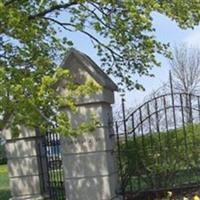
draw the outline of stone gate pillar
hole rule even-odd
[[[61,147],[64,171],[64,180],[65,184],[66,200],[117,200],[122,199],[118,196],[119,186],[115,156],[114,151],[114,138],[112,137],[113,131],[109,123],[112,118],[112,110],[111,106],[114,102],[114,91],[117,90],[117,86],[112,81],[88,56],[72,48],[70,52],[63,62],[63,66],[69,69],[75,82],[81,84],[88,80],[92,80],[102,86],[102,90],[83,98],[79,98],[76,103],[78,111],[73,113],[66,109],[63,109],[64,112],[68,112],[72,126],[74,127],[78,127],[80,123],[89,119],[90,114],[94,114],[100,122],[100,126],[98,126],[94,132],[81,135],[77,137],[65,137],[61,139]],[[65,89],[61,87],[60,89],[61,93],[66,93]]]
[[[44,160],[41,156],[40,148],[42,143],[41,137],[39,136],[37,131],[28,129],[24,127],[20,127],[20,135],[15,139],[12,138],[11,133],[9,129],[3,131],[3,135],[6,140],[6,145],[7,161],[9,176],[11,195],[12,196],[10,200],[41,200],[48,199],[48,195],[44,193],[46,193],[46,188],[45,181],[47,174],[44,174],[45,168]],[[43,169],[40,168],[43,167]]]

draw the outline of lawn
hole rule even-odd
[[[8,200],[10,197],[9,182],[8,174],[7,165],[0,165],[0,200]]]

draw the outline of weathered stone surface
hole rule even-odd
[[[78,137],[62,137],[61,142],[62,145],[63,143],[61,150],[63,154],[71,154],[76,153],[74,154],[85,152],[85,153],[90,152],[102,151],[111,150],[114,148],[114,141],[111,134],[112,134],[112,129],[111,129],[108,127],[100,127],[102,128],[98,128],[93,132],[86,134],[81,135]]]
[[[73,77],[74,82],[81,84],[84,84],[87,80],[91,80],[91,79],[95,81],[104,88],[106,88],[110,90],[111,91],[116,91],[117,89],[117,87],[115,83],[104,73],[90,57],[83,53],[73,48],[72,48],[66,56],[61,65],[61,66],[66,68],[70,70]]]
[[[68,113],[69,119],[73,128],[74,126],[75,128],[81,124],[82,123],[90,120],[93,115],[99,122],[101,127],[102,126],[108,127],[110,122],[112,121],[112,109],[110,105],[105,103],[95,103],[93,104],[87,104],[78,106],[76,112],[70,112],[69,113],[67,109],[62,109],[63,112],[67,112],[68,112]]]
[[[63,165],[65,173],[65,179],[72,178],[81,178],[93,176],[108,176],[114,172],[116,172],[116,169],[114,164],[112,161],[113,157],[112,152],[94,152],[90,153],[84,153],[75,155],[73,154],[64,156],[63,159]]]
[[[79,98],[76,98],[76,101],[77,105],[81,105],[88,104],[96,102],[97,104],[97,102],[106,103],[114,103],[114,97],[113,93],[109,90],[104,88],[105,89],[100,89],[100,90],[93,93],[89,95],[80,96]],[[58,89],[61,94],[61,95],[66,96],[68,91],[66,90],[64,85],[67,84],[67,81],[63,80],[62,83],[63,86],[59,86]]]
[[[24,158],[20,158],[22,159],[16,158],[14,158],[10,160],[8,160],[8,164],[9,174],[10,177],[29,176],[34,175],[38,175],[38,167],[39,169],[38,162],[38,158],[36,157],[28,157]]]
[[[93,200],[110,200],[116,197],[115,191],[111,187],[111,185],[116,185],[116,181],[115,178],[116,174],[112,174],[109,176],[102,176],[88,177],[82,178],[66,179],[65,182],[65,186],[67,194],[67,200],[78,200],[82,199]]]
[[[114,102],[114,96],[113,91],[117,89],[117,87],[101,69],[89,58],[85,55],[73,49],[66,58],[63,63],[63,67],[69,69],[73,78],[76,83],[83,84],[87,81],[91,80],[102,86],[102,90],[90,95],[76,99],[77,108],[77,112],[73,113],[66,109],[62,109],[63,112],[67,112],[71,123],[74,128],[78,127],[83,122],[90,121],[90,116],[94,115],[100,123],[99,127],[91,133],[87,133],[84,135],[80,135],[76,137],[71,137],[63,138],[61,143],[64,172],[64,176],[66,193],[66,200],[106,200],[121,199],[117,195],[116,191],[119,190],[119,186],[115,156],[113,153],[114,147],[114,138],[112,137],[113,131],[110,123],[112,120],[112,109],[110,105]],[[59,89],[62,95],[66,94],[65,85],[68,82],[62,81]]]
[[[18,157],[21,158],[19,157],[35,156],[37,155],[36,146],[36,142],[35,140],[31,140],[26,138],[27,139],[17,140],[13,140],[12,142],[6,143],[6,147],[7,155],[8,159],[10,159]]]
[[[18,137],[17,138],[17,139],[24,138],[28,138],[36,136],[36,134],[37,134],[35,130],[27,128],[23,126],[19,126],[20,133]],[[7,140],[13,140],[13,137],[12,137],[10,129],[4,129],[2,132],[3,137]]]
[[[37,195],[41,194],[40,185],[40,179],[38,175],[34,175],[36,176],[22,176],[14,178],[10,178],[10,185],[13,197],[14,196],[19,198],[21,196],[29,195],[29,196],[33,195]]]
[[[35,132],[21,126],[21,132],[20,137],[15,139],[11,139],[11,133],[9,136],[9,130],[3,133],[8,133],[7,137],[6,149],[8,161],[8,165],[10,181],[10,187],[12,196],[11,200],[42,200],[47,198],[43,196],[43,191],[41,191],[42,185],[41,186],[43,177],[41,175],[41,170],[39,165],[39,161],[43,157],[39,157],[39,153],[38,149],[41,144],[39,136],[37,138]],[[44,176],[48,176],[45,173]]]

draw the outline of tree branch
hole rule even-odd
[[[57,10],[65,9],[69,7],[77,4],[77,1],[75,0],[74,1],[64,4],[60,4],[53,6],[48,9],[34,15],[30,15],[29,18],[30,20],[31,18],[31,20],[39,17],[43,17],[47,14],[53,12]]]
[[[84,30],[77,30],[80,32],[86,35],[91,39],[95,41],[97,43],[106,49],[110,52],[114,60],[115,60],[115,56],[119,57],[119,58],[123,59],[123,56],[122,56],[113,50],[107,45],[106,45],[100,41],[98,39],[88,32]],[[68,28],[65,26],[70,26],[74,28],[75,30],[76,28],[76,26],[75,25],[71,23],[67,23],[61,22],[49,17],[45,17],[45,19],[49,20],[59,25],[63,28],[67,30]]]
[[[95,10],[93,10],[90,9],[83,5],[80,5],[83,7],[89,12],[103,25],[105,25],[103,26],[109,29],[113,28],[107,23],[103,21],[103,16],[102,19],[95,13],[96,12],[94,11],[98,9],[95,7]],[[102,13],[101,13],[102,15],[104,14]],[[93,5],[92,3],[91,5]]]
[[[44,19],[51,21],[57,24],[63,28],[64,29],[68,31],[73,31],[73,30],[66,27],[67,26],[72,26],[74,29],[74,25],[70,23],[64,23],[52,18],[48,17],[44,17]]]
[[[7,6],[15,2],[16,1],[18,0],[11,0],[6,2],[5,1],[4,5]]]

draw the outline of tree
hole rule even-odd
[[[72,84],[68,81],[68,90],[74,92],[70,92],[67,96],[62,98],[57,95],[54,87],[56,82],[62,78],[70,79],[70,75],[68,71],[58,68],[59,62],[65,52],[72,44],[69,37],[58,37],[60,31],[65,31],[65,35],[69,32],[77,31],[91,39],[101,58],[102,64],[106,72],[115,76],[121,86],[125,86],[129,89],[137,88],[142,89],[141,85],[131,78],[136,73],[140,75],[151,75],[149,70],[154,66],[160,65],[155,58],[157,53],[169,56],[168,45],[157,41],[153,34],[154,32],[151,13],[155,11],[164,14],[177,22],[181,28],[193,27],[199,23],[200,15],[199,9],[200,3],[192,1],[180,0],[173,1],[161,0],[163,1],[153,0],[149,1],[143,0],[110,1],[106,0],[87,1],[85,0],[63,0],[59,1],[55,0],[0,0],[0,107],[1,119],[0,124],[1,130],[6,125],[12,127],[13,132],[17,133],[17,125],[22,124],[32,127],[37,127],[45,129],[48,126],[57,123],[60,128],[59,131],[66,134],[69,134],[67,123],[68,119],[67,115],[59,112],[60,105],[63,104],[73,110],[76,108],[73,102],[74,95],[80,95],[91,91],[95,86],[91,87],[92,83],[80,89],[80,86]]]
[[[174,47],[172,59],[170,62],[171,67],[173,76],[173,81],[176,92],[177,91],[189,94],[197,94],[200,90],[200,49],[193,47],[189,47],[185,44],[182,44],[179,46]]]
[[[174,47],[172,59],[170,62],[171,67],[173,76],[173,82],[174,88],[176,92],[185,93],[184,97],[185,97],[183,101],[186,119],[187,123],[192,122],[191,109],[191,103],[193,95],[197,95],[200,91],[200,49],[194,47],[190,47],[185,44],[182,44],[179,46]]]

